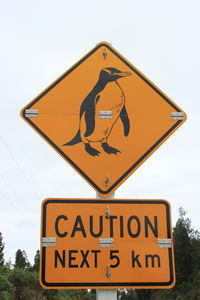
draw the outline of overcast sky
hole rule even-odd
[[[187,113],[188,120],[116,191],[115,198],[146,199],[165,199],[171,202],[173,226],[178,218],[178,209],[181,205],[188,213],[194,227],[200,230],[199,205],[199,175],[200,165],[199,111],[200,105],[199,101],[200,45],[199,40],[200,20],[199,16],[200,4],[199,0],[167,0],[163,1],[157,0],[127,0],[123,1],[115,0],[77,0],[71,1],[33,0],[1,1],[0,17],[1,45],[0,49],[1,103],[0,132],[0,231],[3,235],[5,244],[5,258],[14,260],[17,249],[25,250],[31,263],[39,244],[40,216],[40,205],[44,198],[96,198],[96,192],[29,126],[20,117],[20,110],[29,102],[98,43],[106,40],[152,81],[179,106]]]

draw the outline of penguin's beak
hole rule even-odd
[[[118,75],[120,77],[124,77],[132,75],[130,72],[119,72],[121,73],[116,73],[116,75]]]

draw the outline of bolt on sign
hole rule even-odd
[[[110,200],[84,199],[45,199],[42,204],[41,229],[41,255],[40,282],[43,287],[49,289],[62,288],[96,288],[100,289],[119,288],[170,288],[174,286],[175,280],[173,246],[171,228],[171,219],[170,206],[168,202],[164,200],[136,200],[114,199]]]
[[[180,108],[108,43],[104,42],[99,44],[47,88],[21,111],[22,118],[38,132],[101,196],[109,196],[186,120],[186,115]]]

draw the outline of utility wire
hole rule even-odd
[[[10,150],[7,144],[2,136],[0,134],[0,139],[2,143],[3,143],[9,154],[12,159],[17,167],[20,171],[28,185],[30,186],[32,191],[39,200],[40,198],[40,196],[38,195],[30,181],[26,175],[24,171],[21,167],[19,163],[16,159],[12,152]]]
[[[2,196],[6,201],[10,203],[12,207],[14,205],[15,208],[17,208],[16,203],[14,201],[10,201],[10,199],[4,194],[0,191],[1,198]]]
[[[22,199],[16,192],[12,187],[2,175],[0,175],[0,178],[5,184],[8,188],[15,196],[19,201],[20,205],[24,208],[26,209],[24,210],[28,211],[26,212],[30,214],[31,213],[27,207],[22,200]],[[9,198],[7,197],[6,197],[7,199]],[[23,202],[23,206],[22,203],[22,201]]]

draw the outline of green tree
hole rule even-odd
[[[39,280],[38,272],[31,270],[33,269],[27,270],[25,270],[21,268],[15,268],[11,270],[10,278],[10,282],[14,285],[15,289],[14,294],[14,298],[12,299],[21,300],[26,300],[28,299],[33,300],[38,300],[43,299],[41,300],[45,300],[48,298],[43,297],[43,289],[40,287]]]
[[[4,251],[3,253],[4,248],[3,237],[1,231],[0,233],[0,266],[4,265]]]
[[[153,298],[151,298],[152,292],[152,290],[150,289],[138,289],[136,290],[135,290],[137,297],[136,299],[139,300],[149,300]]]
[[[38,271],[39,271],[40,261],[40,252],[41,251],[37,250],[35,255],[34,260],[33,270]]]
[[[53,290],[55,289],[49,290],[47,289],[43,291],[43,295],[45,296],[45,300],[62,300],[64,299],[59,296],[60,293],[59,290]]]
[[[64,292],[64,294],[66,298],[62,298],[67,300],[69,300],[67,299],[72,300],[91,300],[96,299],[95,295],[86,289],[76,289],[72,290],[68,290]]]
[[[174,288],[170,290],[161,290],[153,291],[152,298],[150,299],[158,300],[162,299],[163,300],[195,300],[200,299],[200,238],[200,234],[198,230],[194,230],[191,226],[191,220],[186,217],[186,212],[183,208],[179,208],[179,217],[173,230],[174,248],[175,255],[176,277],[176,284]]]
[[[136,290],[130,289],[122,289],[118,290],[118,299],[123,300],[138,300],[138,298]]]
[[[11,271],[6,265],[0,267],[0,299],[3,300],[13,300],[14,292],[14,287],[12,283],[10,282],[9,278]]]
[[[174,245],[175,258],[176,274],[176,281],[177,285],[184,281],[186,281],[191,274],[193,270],[194,265],[193,264],[193,256],[192,258],[193,248],[191,236],[193,232],[192,228],[191,227],[191,221],[189,218],[185,218],[186,213],[183,208],[179,208],[179,218],[177,221],[173,231]]]
[[[30,264],[29,262],[25,251],[21,251],[19,248],[16,253],[15,260],[14,268],[20,268],[25,270],[26,269],[30,268]]]
[[[44,295],[46,300],[95,300],[96,298],[94,294],[90,291],[82,289],[73,289],[75,290],[70,289],[68,290],[44,290],[43,296]]]
[[[0,299],[3,300],[12,300],[13,298],[14,287],[13,287],[12,283],[8,280],[7,276],[0,274]]]

